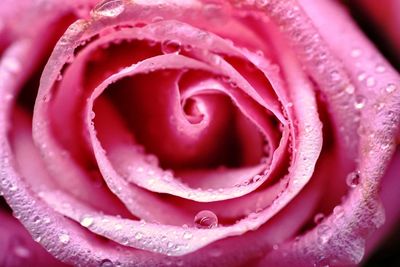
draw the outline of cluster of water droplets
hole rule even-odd
[[[377,63],[373,70],[373,73],[369,73],[365,71],[360,71],[357,76],[357,81],[364,83],[367,89],[374,90],[381,90],[385,94],[391,94],[397,90],[399,86],[394,82],[388,82],[384,84],[379,84],[376,75],[383,75],[387,73],[387,69],[383,63]],[[350,56],[355,60],[362,60],[363,55],[363,51],[359,48],[353,48],[350,52]],[[354,105],[356,109],[363,109],[367,102],[366,97],[358,95],[356,101]],[[379,111],[384,107],[384,103],[376,103],[374,106],[377,111]],[[362,67],[362,62],[356,62],[355,65],[360,68]]]

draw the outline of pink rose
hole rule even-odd
[[[19,1],[3,0],[0,5],[1,24],[0,33],[0,190],[15,216],[27,229],[33,240],[6,213],[1,213],[0,233],[8,231],[8,237],[0,246],[7,253],[0,256],[0,262],[12,266],[24,265],[53,266],[63,263],[82,266],[346,266],[357,264],[391,231],[399,217],[398,197],[400,154],[396,141],[400,118],[400,86],[398,74],[363,35],[342,6],[333,1],[323,0],[182,1],[110,0],[97,3],[83,0],[60,4],[56,1]],[[46,254],[34,240],[61,262]],[[22,242],[10,245],[18,234]]]

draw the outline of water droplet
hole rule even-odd
[[[222,18],[223,17],[223,13],[221,12],[222,7],[220,3],[205,3],[204,8],[203,6],[204,15],[207,19],[212,20],[217,20]]]
[[[262,179],[264,177],[261,175],[256,175],[252,178],[252,182],[255,183],[256,183]]]
[[[104,0],[96,5],[93,10],[91,14],[96,15],[108,17],[115,17],[121,14],[125,9],[124,3],[123,0]]]
[[[356,171],[349,173],[346,178],[346,183],[349,187],[354,188],[359,184],[360,180],[360,175],[359,171]]]
[[[65,234],[60,234],[59,237],[59,241],[64,244],[68,244],[70,240],[70,236],[69,235],[64,233]]]
[[[339,72],[335,70],[336,71],[332,71],[330,74],[330,76],[333,81],[337,81],[340,80],[340,76]]]
[[[17,191],[18,187],[15,185],[11,185],[9,189],[9,190],[13,192]]]
[[[9,57],[9,58],[4,59],[5,68],[10,72],[12,73],[16,73],[20,71],[22,67],[20,63],[17,59]]]
[[[187,240],[191,239],[193,236],[194,235],[190,232],[189,231],[185,231],[183,235],[183,238]]]
[[[33,255],[23,238],[19,236],[14,236],[9,239],[10,241],[8,246],[3,249],[9,253],[4,254],[4,259],[0,262],[1,266],[28,266],[30,261],[31,263],[32,261],[32,257]]]
[[[82,219],[80,223],[81,225],[87,228],[88,227],[92,225],[94,220],[92,220],[94,219],[90,217],[86,217]]]
[[[314,222],[315,224],[319,224],[323,221],[325,217],[323,213],[317,213],[314,217]]]
[[[338,205],[339,206],[335,206],[333,210],[333,214],[337,217],[335,218],[341,218],[344,214],[344,210],[342,206]]]
[[[349,94],[353,94],[355,91],[355,90],[354,86],[350,84],[351,85],[347,85],[344,90],[345,90],[345,92]]]
[[[374,77],[368,77],[366,81],[366,83],[367,87],[371,87],[375,86],[376,82]]]
[[[386,68],[382,65],[377,65],[375,69],[377,71],[375,72],[381,73],[385,72]]]
[[[360,56],[362,52],[361,51],[361,50],[357,48],[353,48],[355,49],[352,49],[350,55],[352,56],[350,57],[356,58]]]
[[[214,258],[220,257],[222,254],[222,250],[220,248],[216,247],[217,248],[214,248],[209,251],[209,255]]]
[[[374,104],[374,108],[378,111],[380,111],[384,108],[385,104],[381,102],[379,103]]]
[[[36,236],[38,237],[34,238],[34,241],[38,243],[40,243],[42,239],[42,237],[41,236]]]
[[[140,232],[137,232],[135,235],[135,239],[137,240],[141,240],[143,236],[144,235]]]
[[[158,158],[154,155],[148,155],[145,157],[145,161],[149,164],[155,166],[153,165],[158,165],[159,163]]]
[[[48,95],[44,95],[42,99],[44,103],[45,102],[49,102],[50,100],[50,96]]]
[[[387,150],[390,146],[392,144],[388,143],[384,143],[380,146],[382,150]]]
[[[33,218],[33,222],[36,224],[41,222],[41,220],[40,216],[36,216]]]
[[[114,265],[112,261],[108,259],[105,259],[101,261],[100,266],[101,267],[114,267]]]
[[[279,249],[279,245],[277,244],[275,244],[272,246],[273,250],[278,250]]]
[[[390,93],[394,92],[397,88],[397,86],[395,84],[391,83],[387,85],[385,89],[386,91],[386,92]]]
[[[170,241],[168,243],[167,241],[167,246],[168,248],[172,248],[174,245],[174,243]]]
[[[161,45],[161,49],[164,54],[170,54],[174,53],[176,54],[180,53],[181,49],[181,45],[180,41],[176,40],[164,40]]]
[[[13,238],[11,242],[12,251],[14,255],[20,258],[28,258],[31,256],[31,252],[30,251],[27,247],[23,239],[19,237],[15,237],[17,238]]]
[[[261,50],[257,50],[256,53],[256,55],[260,57],[264,57],[264,52]]]
[[[356,109],[360,109],[364,108],[364,107],[366,103],[366,98],[364,96],[358,95],[360,96],[356,96],[354,106]]]
[[[43,220],[45,224],[49,224],[51,222],[50,218],[46,217],[43,219]]]
[[[312,125],[308,124],[306,124],[305,127],[305,131],[308,133],[312,131],[313,127]]]
[[[156,17],[152,18],[152,22],[155,23],[159,22],[164,20],[164,18],[160,16],[154,16]]]
[[[362,73],[359,74],[357,78],[359,81],[364,81],[365,80],[367,75],[366,74],[362,72]]]
[[[270,5],[270,0],[256,0],[256,3],[257,7],[261,8],[267,6],[269,3]]]
[[[318,241],[321,243],[319,244],[324,244],[328,242],[331,237],[331,228],[327,225],[320,225],[319,227],[318,225],[317,231],[318,237]]]
[[[90,115],[90,119],[93,120],[94,119],[96,114],[94,113],[96,112],[91,111]]]
[[[216,215],[211,211],[207,210],[203,210],[203,211],[198,212],[194,218],[194,221],[195,225],[197,228],[208,229],[212,228],[217,227],[218,223],[218,219]]]

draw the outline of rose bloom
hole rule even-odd
[[[363,34],[343,4],[332,0],[247,0],[217,1],[203,0],[109,0],[105,1],[1,0],[0,5],[0,192],[5,201],[0,210],[0,266],[7,266],[298,266],[354,266],[362,263],[395,228],[400,216],[399,195],[400,152],[399,148],[400,80],[397,72]],[[392,48],[398,48],[398,10],[385,18],[366,2],[359,3],[381,29]]]

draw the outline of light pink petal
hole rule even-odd
[[[179,190],[171,189],[173,190],[167,188],[172,185],[169,180],[159,179],[158,182],[150,183],[146,183],[145,180],[148,176],[147,169],[152,165],[143,160],[142,159],[143,165],[136,167],[143,167],[146,174],[142,171],[138,173],[135,169],[136,176],[132,176],[132,178],[137,178],[136,183],[139,184],[143,181],[142,186],[153,191],[167,193],[172,193],[172,194],[199,201],[206,201],[232,198],[236,196],[244,195],[254,188],[267,178],[263,177],[251,185],[241,188],[235,187],[230,193],[227,189],[224,194],[218,194],[216,195],[211,192],[206,191],[194,192],[194,190],[182,184],[183,188]],[[141,63],[130,68],[125,69],[118,74],[112,76],[106,80],[105,84],[100,85],[99,90],[95,90],[95,94],[98,95],[103,91],[108,84],[113,81],[128,74],[138,72],[147,71],[148,66],[155,66],[150,59],[144,61]],[[182,63],[176,66],[170,65],[179,62],[179,56],[169,56],[165,55],[160,57],[166,58],[162,65],[164,68],[169,67],[169,68],[182,67]],[[100,169],[105,159],[103,150],[99,147],[94,149],[96,156],[102,158],[100,165]],[[92,119],[92,108],[89,106],[87,113],[87,117],[90,122]],[[199,63],[195,63],[196,68],[209,68]],[[95,136],[95,128],[89,128],[92,138]],[[126,147],[119,145],[113,145],[107,149],[114,149],[118,147]],[[195,62],[188,59],[185,60],[193,65]],[[99,146],[98,141],[93,140],[95,146]],[[157,176],[156,171],[152,170],[152,175]],[[260,168],[253,176],[262,170],[262,165]],[[135,151],[132,146],[131,153],[135,153]],[[258,117],[254,114],[253,114],[253,119]],[[172,57],[176,60],[167,60]],[[117,153],[120,157],[124,154]],[[247,106],[247,112],[251,106]],[[144,158],[144,155],[137,155]],[[150,165],[147,168],[146,165]],[[190,193],[191,197],[188,197]]]

